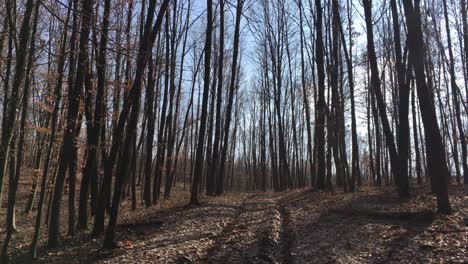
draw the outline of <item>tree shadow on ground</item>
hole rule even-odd
[[[208,225],[215,225],[219,220],[233,215],[238,208],[238,206],[216,202],[206,202],[199,206],[191,207],[193,206],[184,205],[152,211],[150,215],[144,219],[134,219],[130,222],[119,223],[117,226],[117,240],[120,246],[114,250],[107,251],[101,250],[103,236],[95,237],[91,237],[91,230],[79,231],[75,237],[62,237],[59,248],[48,250],[44,244],[40,244],[37,250],[38,254],[37,263],[62,263],[66,260],[75,263],[92,263],[117,258],[136,250],[149,250],[161,247],[174,245],[190,241],[194,241],[213,236]],[[28,252],[22,251],[12,257],[12,263],[30,263],[31,259]],[[149,244],[143,247],[133,247],[130,245],[137,245],[139,244]],[[179,231],[179,235],[176,229],[183,226],[186,230]],[[41,233],[46,234],[47,230],[45,227]],[[154,237],[160,238],[153,242]],[[207,224],[207,228],[202,227]],[[92,229],[92,220],[90,226]]]
[[[335,195],[327,194],[317,201],[317,196],[305,192],[302,198],[300,193],[290,203],[284,201],[286,208],[298,216],[295,222],[297,228],[292,227],[298,238],[295,247],[302,260],[307,260],[308,263],[324,263],[349,262],[354,260],[370,263],[387,263],[395,260],[401,249],[405,248],[411,241],[429,227],[435,218],[435,214],[431,211],[426,210],[414,211],[402,211],[400,206],[403,201],[391,194],[385,193],[356,194],[340,202],[339,198],[344,196],[339,194]],[[312,207],[311,213],[321,211],[315,217],[311,214],[308,220],[308,212],[297,212],[311,203],[321,203],[321,208]],[[311,249],[306,252],[302,249]]]

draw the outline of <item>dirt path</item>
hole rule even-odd
[[[422,190],[416,193],[410,200],[402,201],[393,194],[381,189],[370,189],[353,194],[313,192],[309,190],[301,190],[279,193],[228,194],[221,197],[204,197],[201,206],[187,207],[185,198],[174,204],[158,210],[152,208],[145,212],[129,210],[120,221],[117,232],[120,248],[108,252],[101,251],[101,239],[93,239],[87,231],[65,240],[60,248],[50,251],[41,248],[38,263],[45,263],[167,263],[352,263],[467,263],[468,230],[464,225],[460,211],[463,206],[463,189],[455,188],[451,193],[451,200],[455,213],[448,216],[435,215],[429,210],[435,208],[433,196]],[[15,263],[22,263],[21,252]]]
[[[459,186],[455,186],[451,197],[454,213],[448,216],[437,215],[430,209],[435,208],[433,196],[423,189],[416,192],[410,200],[400,200],[395,193],[379,189],[369,189],[354,194],[344,193],[322,193],[303,190],[273,194],[258,194],[247,197],[236,218],[221,234],[216,241],[216,245],[207,255],[205,263],[418,263],[467,263],[468,230],[463,224],[461,213],[463,196]]]
[[[280,239],[281,223],[281,218],[278,205],[272,194],[255,194],[247,198],[240,210],[238,215],[235,219],[216,240],[216,245],[208,253],[204,262],[207,263],[275,263],[275,250]]]
[[[216,242],[216,246],[209,251],[204,262],[207,263],[295,263],[293,254],[294,236],[290,226],[289,212],[281,198],[285,194],[260,193],[247,197],[242,206],[237,217],[229,226],[226,226],[225,231],[221,233]]]
[[[281,231],[279,247],[280,249],[282,263],[295,263],[295,254],[293,252],[295,245],[295,236],[291,226],[290,219],[290,212],[282,202],[280,202],[279,205],[280,206],[279,210],[281,217]]]

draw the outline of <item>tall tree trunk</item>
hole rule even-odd
[[[111,180],[119,146],[122,139],[122,131],[131,108],[130,122],[127,126],[127,133],[124,144],[124,152],[122,156],[122,164],[127,157],[128,159],[129,144],[131,143],[132,137],[136,137],[136,127],[138,120],[140,95],[140,91],[142,80],[142,76],[145,70],[153,46],[157,35],[161,28],[164,16],[169,4],[169,0],[164,0],[161,5],[152,29],[151,26],[154,16],[156,3],[151,1],[149,5],[143,36],[140,45],[137,60],[137,65],[134,82],[120,115],[118,125],[114,131],[111,150],[108,159],[106,160],[105,177]],[[110,212],[108,228],[105,235],[103,248],[113,248],[115,245],[115,231],[119,210],[120,203],[125,179],[127,176],[128,171],[122,171],[117,175],[114,190],[114,195],[112,201],[112,206]],[[97,234],[101,230],[95,230]]]
[[[215,131],[211,162],[211,167],[208,172],[213,182],[213,193],[216,193],[216,176],[219,172],[218,169],[219,157],[220,151],[219,153],[221,138],[221,127],[222,123],[221,118],[222,94],[224,78],[224,27],[225,27],[224,16],[225,8],[224,10],[225,0],[219,0],[220,4],[220,18],[219,41],[218,68],[218,76],[216,104]]]
[[[302,0],[299,0],[298,3],[299,14],[300,24],[299,23],[300,31],[300,39],[301,61],[301,83],[302,89],[303,103],[305,111],[306,122],[307,134],[307,140],[308,138],[307,144],[308,158],[310,170],[313,170],[312,142],[313,141],[312,134],[311,124],[310,109],[309,101],[307,92],[306,83],[305,63],[304,50],[305,49],[304,44],[305,40],[303,26],[303,11]]]
[[[154,44],[157,35],[160,30],[164,16],[169,4],[169,0],[164,0],[161,4],[156,20],[151,29],[151,24],[153,20],[156,7],[156,3],[151,1],[148,9],[143,38],[140,43],[137,59],[137,64],[134,80],[132,87],[124,101],[122,109],[119,116],[119,119],[113,133],[111,149],[104,162],[104,177],[101,190],[99,203],[94,225],[93,234],[98,235],[102,233],[104,228],[104,219],[105,199],[102,198],[110,194],[108,189],[105,189],[106,185],[109,189],[111,183],[114,168],[122,139],[124,127],[132,106],[136,100],[141,88],[143,74],[147,65],[150,52]],[[123,187],[123,182],[120,178],[118,187],[116,182],[115,190],[120,191],[115,194],[111,212],[113,221],[118,217],[118,207],[121,197],[121,191]],[[115,222],[108,228],[106,236],[107,246],[111,247],[114,246],[115,226]]]
[[[91,18],[92,18],[92,0],[84,0],[81,13],[82,25],[80,35],[77,70],[74,83],[69,88],[68,109],[66,126],[63,138],[62,149],[57,177],[55,183],[52,201],[48,237],[48,245],[50,249],[58,246],[59,238],[59,233],[61,204],[62,196],[67,170],[72,163],[76,163],[74,152],[77,127],[77,122],[81,96],[87,72],[88,48]],[[72,167],[69,173],[70,177],[74,177]]]
[[[174,150],[176,141],[175,126],[174,120],[178,119],[175,110],[179,102],[174,102],[177,98],[175,97],[176,93],[176,86],[175,82],[176,72],[176,63],[177,51],[176,46],[177,24],[177,1],[173,0],[173,5],[172,30],[170,36],[170,83],[169,113],[166,121],[167,123],[167,154],[165,168],[166,166],[165,175],[166,173],[165,181],[165,185],[164,198],[168,199],[170,195],[170,191],[172,184],[172,169],[175,162]]]
[[[408,160],[409,122],[408,118],[409,110],[409,88],[405,80],[405,69],[403,62],[401,47],[399,18],[396,0],[392,0],[390,1],[393,23],[393,31],[395,54],[395,65],[397,78],[399,101],[398,111],[399,115],[399,126],[397,138],[398,142],[398,153],[400,169],[397,173],[398,185],[400,197],[407,197],[409,194]],[[392,169],[396,172],[395,168]]]
[[[216,195],[221,195],[224,191],[224,185],[225,161],[226,161],[230,127],[233,101],[236,88],[237,67],[239,50],[240,28],[240,23],[241,19],[244,0],[237,0],[236,15],[234,37],[234,47],[232,61],[231,73],[231,77],[228,95],[228,100],[225,112],[226,116],[224,126],[224,141],[221,147],[220,164],[219,168],[218,179],[216,183]]]
[[[317,183],[316,188],[320,190],[325,188],[325,132],[324,134],[326,105],[324,96],[325,90],[325,81],[324,58],[323,32],[322,29],[322,9],[321,0],[315,0],[316,14],[316,57],[318,77],[318,97],[316,107],[315,139],[316,145],[316,167]]]
[[[151,188],[152,163],[153,159],[153,144],[155,128],[155,116],[154,109],[157,107],[153,106],[155,99],[155,86],[156,82],[154,74],[153,58],[150,55],[148,63],[148,83],[146,89],[146,105],[148,113],[147,126],[146,143],[146,155],[144,175],[145,178],[144,185],[143,195],[146,207],[150,207],[152,203]]]
[[[155,167],[155,175],[153,185],[153,204],[156,204],[159,198],[163,174],[163,167],[165,154],[167,145],[166,142],[167,135],[169,128],[165,125],[167,125],[167,118],[166,114],[168,101],[168,94],[172,92],[168,90],[172,87],[170,87],[170,59],[170,48],[169,25],[169,17],[170,16],[166,15],[165,34],[165,69],[164,92],[161,113],[160,118],[160,122],[157,140],[158,144]]]
[[[200,187],[203,171],[204,155],[203,151],[204,147],[207,116],[207,108],[208,102],[211,66],[212,37],[213,25],[212,0],[207,0],[207,25],[205,46],[204,71],[204,85],[201,109],[200,122],[197,147],[195,158],[194,175],[192,184],[190,200],[190,204],[199,204],[198,195]]]
[[[422,172],[419,147],[418,132],[417,125],[416,104],[415,100],[416,102],[415,91],[414,93],[415,88],[414,87],[411,89],[412,105],[412,113],[413,133],[415,153],[416,173],[417,180],[418,184],[422,184]]]
[[[435,110],[435,106],[432,99],[432,95],[431,87],[427,86],[424,65],[425,49],[423,43],[423,36],[421,26],[421,21],[419,7],[418,5],[414,6],[410,0],[403,1],[405,15],[407,23],[409,52],[409,60],[413,67],[417,85],[419,101],[426,139],[431,144],[427,144],[430,162],[428,165],[430,168],[430,173],[435,183],[437,200],[437,205],[439,213],[451,213],[451,208],[448,196],[448,180],[449,174],[446,161],[445,148],[444,150]]]
[[[468,11],[467,4],[466,0],[460,0],[461,10],[462,22],[463,36],[465,64],[466,77],[464,78],[468,78],[468,24],[467,13]],[[468,182],[468,178],[466,173],[464,173],[464,183],[467,184]],[[465,93],[467,97],[468,95],[468,86],[466,87],[465,88]]]
[[[23,20],[19,32],[19,40],[16,57],[16,63],[15,67],[11,93],[5,101],[4,111],[2,125],[2,133],[0,149],[0,204],[3,199],[2,198],[4,178],[7,170],[8,160],[8,154],[12,137],[13,137],[16,120],[17,107],[20,100],[20,89],[26,71],[27,57],[27,52],[19,52],[22,51],[26,51],[29,43],[29,39],[31,32],[31,18],[34,6],[35,5],[33,0],[28,0],[25,6],[25,10],[23,16]],[[10,30],[15,31],[12,27],[12,22],[10,22]],[[6,82],[5,90],[8,91],[8,82]],[[8,38],[15,38],[11,33]],[[11,11],[13,7],[6,7]],[[11,5],[10,1],[6,1],[6,3]],[[8,92],[5,92],[5,97],[7,97]]]
[[[369,149],[368,155],[369,161],[369,176],[371,179],[371,184],[374,185],[381,185],[380,178],[376,179],[376,175],[374,167],[373,143],[371,125],[372,122],[371,117],[371,99],[372,101],[371,94],[371,90],[367,89],[368,91],[366,97],[366,103],[367,125],[367,130],[368,142],[367,142]],[[368,86],[368,83],[366,83],[366,86]]]
[[[55,98],[54,108],[51,119],[51,134],[48,141],[47,152],[44,163],[41,184],[41,188],[36,217],[34,233],[30,249],[31,256],[34,260],[36,256],[36,248],[39,237],[42,218],[43,204],[44,206],[47,187],[47,181],[52,157],[53,145],[57,131],[57,123],[62,93],[62,81],[64,73],[65,59],[67,43],[68,22],[69,22],[71,10],[78,5],[78,0],[70,0],[68,5],[67,16],[64,27],[61,48],[58,65],[58,77],[54,92]],[[72,33],[70,39],[70,55],[69,65],[70,69],[69,74],[69,88],[73,78],[75,50],[76,33],[77,23],[77,12],[73,12],[73,18]]]
[[[77,226],[78,229],[86,229],[88,220],[88,205],[89,189],[93,184],[92,199],[96,200],[97,191],[96,189],[98,173],[98,167],[97,162],[98,158],[99,138],[102,126],[105,122],[104,109],[104,93],[106,77],[106,58],[109,24],[109,18],[111,5],[110,0],[105,0],[104,4],[103,23],[100,43],[99,46],[99,53],[97,57],[97,62],[96,66],[97,70],[97,77],[98,81],[96,91],[96,101],[94,111],[94,120],[87,120],[88,131],[92,133],[88,133],[87,159],[81,183],[78,221]],[[88,108],[93,109],[89,104]]]
[[[349,32],[349,53],[346,45],[346,41],[342,24],[339,10],[334,10],[334,17],[337,21],[340,32],[341,39],[343,46],[343,50],[347,66],[348,81],[349,85],[351,106],[351,126],[352,148],[352,162],[350,187],[350,191],[354,191],[356,178],[358,182],[358,186],[362,185],[361,184],[361,180],[359,164],[359,149],[357,135],[356,115],[355,110],[354,77],[353,71],[352,50],[352,27],[350,27]],[[351,24],[351,17],[349,14],[348,19],[348,23]],[[350,7],[348,1],[348,10]]]
[[[331,93],[331,102],[329,101],[330,108],[327,120],[327,134],[329,139],[329,147],[333,148],[334,163],[335,165],[337,181],[340,180],[340,184],[344,184],[344,190],[347,191],[344,176],[341,158],[339,148],[339,140],[340,136],[339,127],[339,97],[338,87],[339,75],[339,56],[338,51],[339,47],[338,26],[338,22],[335,13],[339,12],[338,1],[333,1],[332,6],[333,12],[331,28],[332,33],[330,37],[331,54],[330,67],[330,77],[329,96]],[[331,171],[327,173],[327,183],[329,178],[331,179]],[[328,183],[326,188],[329,188]]]
[[[19,131],[20,131],[16,154],[17,156],[12,159],[16,159],[16,164],[11,163],[10,175],[9,182],[8,203],[6,221],[7,232],[2,248],[2,254],[1,259],[7,262],[9,258],[8,253],[8,249],[9,243],[13,234],[16,230],[15,216],[16,198],[19,180],[21,173],[21,167],[23,158],[25,127],[28,110],[29,94],[32,76],[31,75],[31,69],[33,66],[33,61],[35,50],[35,38],[37,27],[38,15],[40,3],[36,1],[34,11],[34,18],[32,22],[32,29],[28,58],[24,75],[26,80],[25,81],[23,93],[21,118]],[[26,41],[29,41],[29,33],[28,38]],[[31,23],[28,20],[27,23]]]
[[[15,28],[12,21],[12,15],[13,9],[11,5],[10,1],[5,1],[6,5],[6,16],[5,21],[8,25],[8,48],[5,75],[3,82],[4,89],[3,94],[4,94],[2,118],[2,124],[0,152],[0,207],[3,200],[3,188],[4,176],[6,173],[8,156],[9,154],[9,146],[7,147],[10,143],[8,142],[10,139],[6,137],[9,132],[8,122],[8,111],[10,103],[9,94],[10,82],[12,63],[13,45],[15,34],[14,30]]]
[[[455,116],[457,123],[459,137],[461,145],[462,153],[462,157],[463,175],[465,182],[468,178],[467,151],[467,144],[463,128],[461,117],[460,105],[458,99],[458,95],[460,91],[458,86],[456,82],[455,67],[454,57],[452,49],[452,44],[449,17],[447,7],[447,0],[443,0],[444,13],[447,38],[449,58],[449,69],[450,79],[452,91],[452,98],[455,110]]]
[[[371,72],[371,89],[374,91],[380,116],[380,118],[384,132],[386,144],[390,154],[390,161],[392,168],[392,173],[397,174],[400,170],[399,162],[393,135],[390,127],[386,112],[386,105],[382,94],[381,87],[381,82],[379,77],[379,73],[376,54],[374,44],[373,28],[372,9],[372,0],[363,0],[365,15],[367,34],[367,49]],[[401,198],[407,195],[401,192],[400,193]]]

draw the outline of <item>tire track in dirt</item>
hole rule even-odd
[[[214,239],[214,245],[210,248],[206,254],[206,255],[202,260],[203,263],[213,263],[211,256],[215,255],[216,253],[217,252],[223,250],[222,247],[222,240],[227,236],[229,231],[236,225],[239,218],[242,213],[245,209],[246,204],[248,200],[260,195],[261,194],[253,194],[244,198],[242,202],[238,208],[235,214],[232,218],[232,219],[223,229]]]
[[[279,206],[276,200],[271,193],[259,193],[247,197],[239,209],[238,214],[224,229],[216,239],[215,246],[209,251],[202,263],[278,263],[276,254],[275,253],[278,249],[281,231],[281,215]]]
[[[279,207],[279,212],[281,216],[281,227],[280,240],[278,245],[280,254],[279,258],[281,263],[285,263],[290,264],[295,263],[295,260],[293,252],[294,244],[295,240],[295,236],[292,229],[290,227],[290,214],[283,202],[279,201],[278,203]]]

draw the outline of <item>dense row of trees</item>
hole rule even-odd
[[[410,194],[409,183],[414,179],[419,183],[430,181],[440,213],[451,212],[447,189],[449,181],[468,182],[467,152],[468,30],[465,0],[410,1],[362,1],[361,5],[349,0],[206,1],[206,6],[192,0],[92,1],[5,0],[1,4],[0,62],[1,88],[0,200],[7,197],[6,237],[2,249],[2,260],[8,259],[8,246],[16,230],[15,219],[18,189],[23,182],[32,182],[23,214],[37,213],[30,255],[35,256],[41,229],[47,224],[48,247],[55,247],[59,244],[61,218],[67,210],[68,236],[74,236],[77,230],[92,228],[93,237],[104,234],[104,248],[114,248],[116,226],[122,200],[129,200],[133,211],[141,204],[150,207],[169,197],[176,183],[191,186],[190,204],[198,204],[200,194],[221,195],[225,191],[273,190],[278,191],[309,186],[318,190],[341,188],[350,192],[363,185],[396,185],[402,198]],[[64,189],[68,195],[67,208],[63,208]]]

